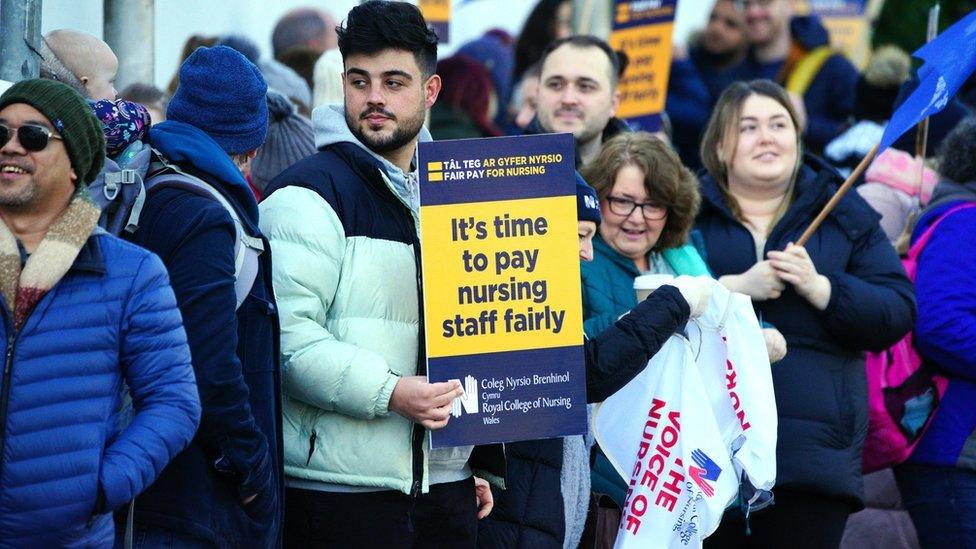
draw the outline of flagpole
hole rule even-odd
[[[922,166],[919,176],[919,189],[921,186],[921,175],[924,171],[924,161],[927,151],[927,147],[929,127],[929,118],[925,117],[917,126],[915,154],[922,162]],[[940,4],[936,3],[929,11],[928,15],[926,43],[930,43],[937,35],[938,31],[938,23],[940,12]]]
[[[830,200],[821,211],[796,242],[795,244],[803,247],[812,235],[837,205],[843,197],[861,175],[878,153],[880,143],[874,145],[867,155],[860,162]]]

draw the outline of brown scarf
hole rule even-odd
[[[86,185],[79,184],[68,206],[49,228],[42,241],[21,270],[21,258],[16,239],[4,223],[0,223],[0,291],[3,295],[8,309],[13,312],[14,326],[17,331],[40,300],[68,271],[82,247],[95,229],[100,213],[98,206],[92,201]]]

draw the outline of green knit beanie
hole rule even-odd
[[[103,166],[105,154],[105,141],[102,125],[85,99],[76,91],[63,83],[46,79],[31,79],[17,82],[0,96],[0,110],[14,103],[23,103],[31,106],[43,114],[63,138],[73,168],[80,180],[86,184],[94,180]]]

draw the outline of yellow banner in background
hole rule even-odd
[[[627,120],[636,130],[655,131],[660,127],[660,113],[664,110],[672,55],[672,39],[676,0],[617,0],[614,9],[613,28],[608,41],[614,50],[622,51],[629,61],[617,87],[620,97],[620,104],[615,116]]]
[[[451,0],[419,0],[418,5],[427,23],[432,26],[437,34],[440,43],[445,43],[449,42],[449,26],[451,10]]]
[[[831,37],[831,44],[845,54],[859,69],[863,69],[866,65],[870,55],[870,42],[866,18],[861,17],[839,18],[825,18],[823,22]]]
[[[854,65],[863,70],[871,54],[870,39],[870,30],[868,22],[868,0],[796,0],[794,8],[796,15],[818,15],[830,36],[831,45],[850,59]]]
[[[568,235],[577,230],[575,196],[465,204],[462,214],[456,205],[423,206],[423,240],[426,253],[425,278],[428,357],[436,357],[570,346],[579,344],[582,325],[578,250],[569,244]],[[466,240],[457,237],[462,229],[472,236]],[[476,238],[479,230],[487,236],[483,239]]]
[[[638,27],[616,31],[611,35],[610,44],[615,50],[623,50],[629,58],[629,64],[623,77],[618,84],[621,100],[616,116],[624,119],[659,113],[664,109],[671,59],[671,42],[674,25],[670,23],[645,27]]]

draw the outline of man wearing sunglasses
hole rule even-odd
[[[16,83],[0,97],[0,294],[0,341],[5,341],[5,362],[0,379],[0,540],[11,546],[52,547],[111,546],[114,536],[112,513],[153,482],[162,470],[191,440],[199,422],[200,406],[184,329],[165,268],[158,257],[97,229],[99,213],[86,188],[102,167],[105,149],[101,126],[80,94],[61,83],[37,79]],[[123,408],[123,381],[135,405],[135,416]]]

